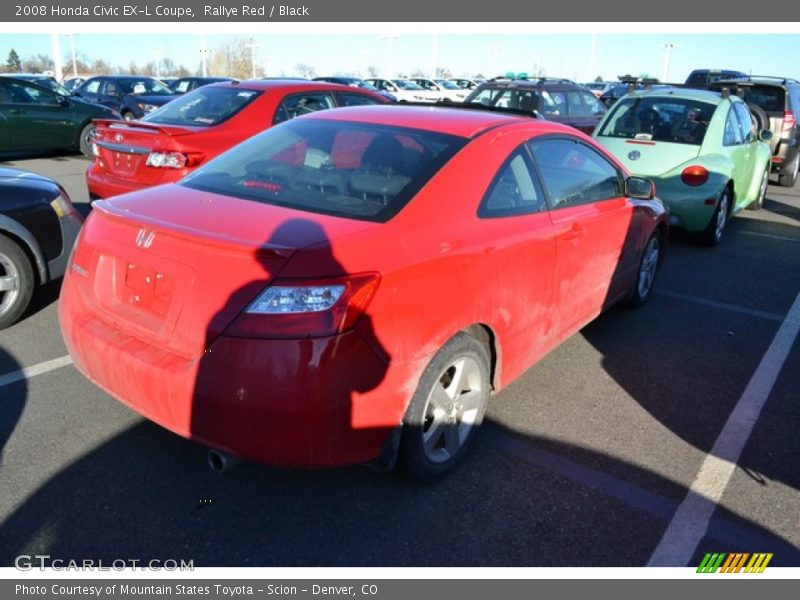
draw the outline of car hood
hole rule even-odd
[[[678,166],[695,158],[699,155],[702,146],[669,142],[654,142],[602,136],[597,136],[595,139],[615,156],[632,173],[639,176],[652,177],[660,176],[673,170]]]

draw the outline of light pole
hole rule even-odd
[[[661,82],[668,82],[669,71],[671,54],[672,50],[679,48],[679,45],[676,43],[669,42],[662,45],[665,51],[664,56],[663,70]]]
[[[62,59],[60,45],[59,34],[55,33],[51,33],[51,41],[54,63],[54,70],[56,79],[60,82],[63,76],[62,65]]]
[[[70,34],[70,44],[72,61],[73,75],[75,77],[77,77],[78,73],[77,74],[76,54],[74,36],[74,32]]]
[[[400,38],[399,36],[392,34],[385,34],[380,36],[382,39],[387,41],[387,73],[386,77],[389,79],[396,77],[394,55],[394,41]]]
[[[161,57],[163,53],[163,51],[159,49],[152,52],[155,57],[156,65],[156,79],[160,79],[160,69]]]
[[[256,49],[259,45],[251,39],[249,43],[244,46],[251,49],[251,61],[252,75],[252,79],[256,79],[256,66],[255,53]]]
[[[200,39],[200,48],[202,71],[202,76],[204,77],[208,76],[207,58],[210,53],[210,49],[206,48],[205,38],[205,34],[201,34]]]

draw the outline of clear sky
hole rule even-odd
[[[665,56],[664,43],[677,43],[670,57],[669,80],[682,81],[693,68],[733,68],[756,74],[770,74],[800,78],[800,34],[747,35],[597,34],[594,66],[592,71],[592,36],[588,34],[455,34],[401,34],[394,39],[384,39],[378,34],[329,35],[315,34],[241,35],[258,43],[256,61],[271,75],[296,75],[295,66],[299,63],[311,64],[319,75],[352,72],[365,73],[367,65],[375,65],[381,70],[408,73],[417,69],[429,71],[434,62],[458,75],[482,74],[490,76],[512,71],[534,73],[538,64],[548,75],[587,80],[599,75],[608,80],[624,73],[662,77]],[[100,57],[114,65],[128,65],[132,59],[142,65],[162,54],[194,71],[200,63],[201,36],[197,34],[76,34],[75,38],[76,52],[92,58]],[[21,57],[36,54],[52,55],[50,34],[2,34],[0,38],[0,62],[4,60],[13,47]],[[70,37],[61,35],[61,44],[65,73],[70,69]],[[205,35],[205,45],[212,50],[232,37],[228,35]]]

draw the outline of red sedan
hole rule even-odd
[[[386,98],[374,92],[345,86],[314,82],[280,80],[254,81],[230,82],[204,86],[174,100],[136,122],[97,120],[93,149],[94,159],[85,174],[91,199],[100,199],[156,185],[175,182],[205,162],[246,139],[276,124],[307,113],[335,107],[388,103]]]
[[[636,178],[590,138],[572,128],[550,122],[471,109],[375,106],[324,111],[282,124],[239,145],[178,183],[98,202],[83,229],[62,287],[59,315],[64,337],[76,365],[86,376],[128,406],[174,432],[231,455],[282,466],[316,468],[375,461],[386,467],[399,458],[412,474],[424,480],[439,477],[459,462],[481,420],[491,393],[501,390],[558,344],[614,303],[641,304],[647,299],[666,248],[668,214],[648,180]]]

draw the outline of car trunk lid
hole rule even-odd
[[[332,235],[344,234],[373,224],[312,214],[209,193],[174,185],[144,191],[95,204],[74,254],[70,277],[88,309],[119,331],[188,358],[198,358],[229,324],[282,269],[298,248],[323,243]]]
[[[700,154],[701,145],[682,144],[670,142],[640,140],[599,136],[596,140],[606,148],[635,175],[649,177],[658,177],[695,158]]]

